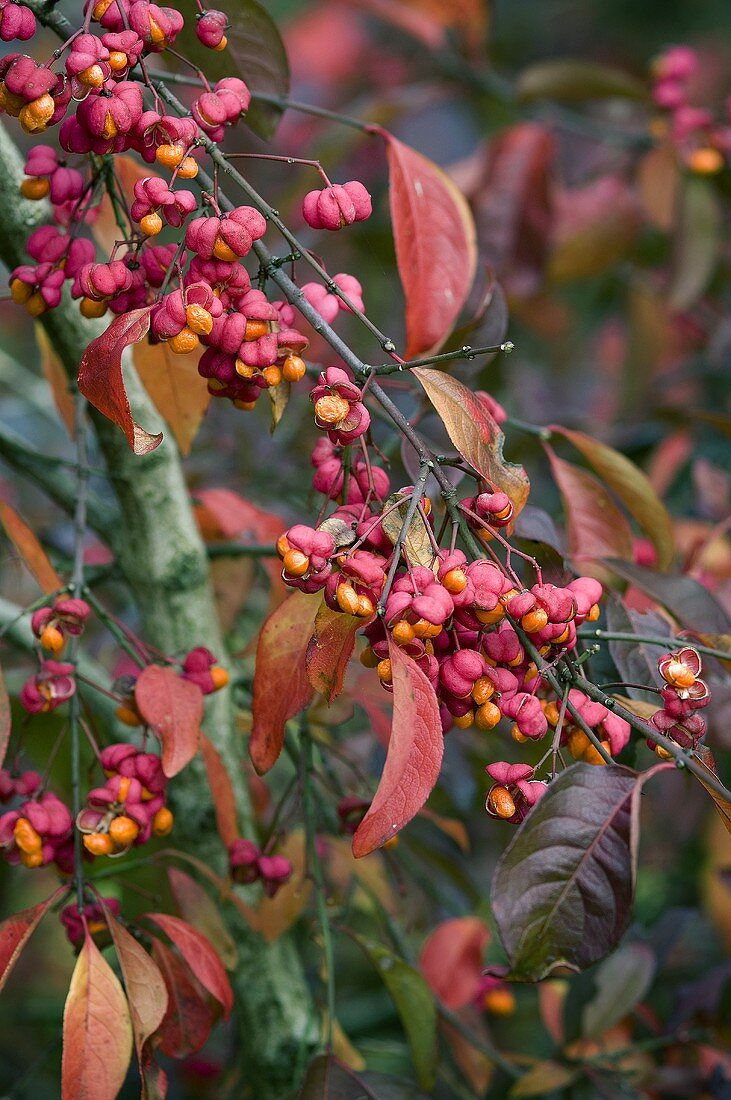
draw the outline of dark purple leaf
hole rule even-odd
[[[492,883],[491,897],[496,922],[516,980],[539,980],[561,965],[581,971],[611,951],[628,925],[634,889],[637,833],[637,794],[641,788],[636,772],[622,766],[600,767],[579,763],[566,770],[554,782],[520,828],[498,864]]]
[[[305,1080],[296,1100],[426,1100],[425,1096],[412,1084],[384,1074],[372,1073],[361,1075],[356,1073],[331,1055],[322,1054],[316,1057],[309,1066]]]
[[[608,644],[610,655],[622,678],[629,685],[624,693],[630,697],[656,703],[660,700],[655,693],[638,689],[631,684],[646,684],[649,688],[658,684],[657,659],[664,652],[661,648],[637,642],[610,640]],[[612,593],[608,593],[606,601],[606,627],[609,632],[635,634],[641,636],[670,636],[669,622],[663,617],[653,612],[642,613],[626,608],[618,597]]]
[[[637,587],[668,610],[685,629],[723,634],[731,631],[731,621],[722,607],[708,590],[691,577],[675,574],[660,574],[649,568],[626,561],[608,558],[605,563],[616,574]]]

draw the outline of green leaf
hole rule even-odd
[[[622,70],[577,59],[557,59],[531,65],[520,74],[517,83],[517,92],[520,102],[530,102],[537,99],[547,98],[569,102],[603,98],[624,98],[643,100],[647,98],[647,89],[645,84]]]
[[[209,50],[200,43],[195,32],[196,17],[198,10],[194,0],[180,0],[176,7],[185,18],[185,25],[178,37],[176,45],[179,52],[203,70],[211,82],[234,75],[244,80],[252,93],[253,100],[246,117],[246,123],[256,134],[266,140],[273,136],[282,113],[281,108],[256,100],[256,93],[287,95],[290,87],[290,74],[286,51],[277,27],[266,9],[256,0],[217,0],[216,9],[224,11],[229,16],[228,47],[222,51]]]
[[[637,794],[641,788],[636,772],[621,766],[599,767],[581,763],[566,769],[552,784],[519,829],[498,863],[492,882],[491,899],[500,937],[510,960],[513,978],[520,980],[540,980],[557,967],[566,966],[579,971],[598,961],[614,948],[629,923],[634,888],[637,834]]]
[[[576,1078],[579,1070],[549,1060],[536,1063],[531,1069],[518,1080],[509,1093],[510,1099],[540,1096],[568,1087]]]
[[[685,311],[696,302],[704,292],[713,274],[718,258],[722,236],[721,229],[721,212],[713,186],[709,180],[698,176],[688,176],[684,181],[681,202],[680,220],[677,226],[674,247],[674,268],[667,294],[669,304],[674,310]]]
[[[419,1087],[428,1091],[435,1082],[438,1059],[437,1034],[437,1009],[434,997],[424,977],[415,969],[383,946],[367,938],[354,934],[354,938],[366,954],[379,974],[393,1000],[407,1037]]]
[[[584,457],[603,481],[613,490],[656,548],[659,568],[664,569],[673,561],[674,542],[671,518],[646,475],[628,458],[611,447],[582,432],[570,430],[557,425],[551,425],[551,430],[567,439]]]
[[[622,1020],[646,994],[653,980],[656,964],[654,953],[648,945],[640,943],[630,943],[620,948],[599,967],[595,975],[596,995],[585,1005],[582,1015],[582,1032],[584,1038],[596,1039]]]

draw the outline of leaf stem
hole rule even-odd
[[[324,965],[326,973],[327,1036],[326,1044],[329,1052],[332,1048],[333,1028],[335,1016],[335,979],[333,939],[326,899],[326,890],[322,868],[317,848],[315,799],[312,780],[314,772],[313,749],[313,741],[307,722],[303,721],[300,726],[301,772],[308,872],[313,882],[315,889],[316,906],[323,942]]]
[[[77,390],[74,396],[74,418],[77,464],[77,494],[74,515],[74,546],[72,575],[69,590],[72,596],[81,597],[84,587],[84,554],[87,526],[87,500],[89,477],[87,465],[87,436],[86,401],[82,394]],[[70,718],[72,809],[74,824],[73,840],[74,854],[74,871],[73,876],[79,914],[83,913],[86,887],[83,863],[82,835],[76,823],[81,807],[81,762],[80,758],[81,702],[77,687],[70,699],[69,710]],[[76,676],[78,653],[78,639],[72,636],[67,654]]]

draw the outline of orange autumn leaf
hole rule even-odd
[[[144,340],[134,345],[133,358],[139,377],[158,411],[168,424],[182,454],[188,455],[210,401],[210,396],[206,381],[198,372],[197,366],[200,355],[196,353],[178,355],[171,351],[168,344],[164,342],[152,344]]]

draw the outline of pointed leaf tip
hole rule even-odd
[[[149,332],[151,307],[147,306],[116,317],[105,331],[88,345],[80,364],[78,378],[79,390],[96,409],[123,430],[130,448],[137,454],[143,455],[155,449],[162,441],[162,433],[154,435],[142,428],[133,420],[122,371],[122,355],[127,347],[141,340]]]
[[[389,197],[398,268],[406,300],[407,358],[431,353],[439,348],[451,331],[472,286],[477,264],[476,232],[473,218],[466,200],[445,172],[425,156],[383,131],[387,146],[390,184]]]
[[[372,803],[353,837],[352,851],[356,858],[367,855],[397,834],[422,808],[435,784],[440,771],[443,754],[444,742],[438,702],[430,681],[416,663],[400,647],[389,641],[389,651],[392,664],[394,709],[392,729],[382,776]]]

